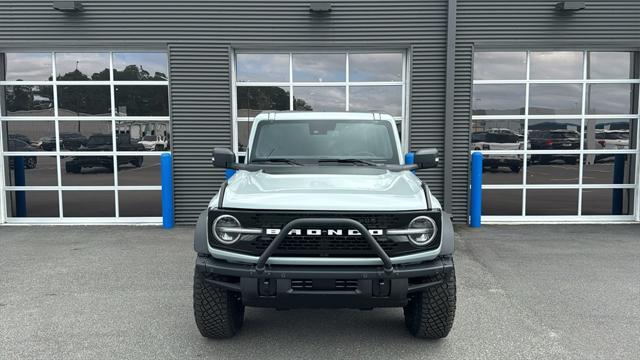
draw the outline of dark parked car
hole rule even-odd
[[[580,133],[574,130],[562,129],[560,130],[531,130],[529,133],[530,150],[578,150],[580,147]],[[578,160],[578,155],[568,154],[536,154],[531,157],[531,162],[538,162],[542,164],[548,164],[552,161],[557,160],[563,160],[566,164],[575,165]]]
[[[87,145],[87,138],[79,133],[74,133],[66,132],[64,133],[60,133],[61,148],[67,150],[74,151],[79,149],[82,147]]]
[[[37,151],[37,149],[26,142],[22,140],[15,138],[8,138],[8,151],[17,151],[22,152],[33,151]],[[37,165],[37,157],[33,156],[23,156],[26,169],[34,169]],[[10,168],[14,168],[15,156],[10,156]]]
[[[65,171],[68,173],[81,173],[82,168],[88,168],[103,167],[109,170],[113,170],[113,156],[77,156],[65,163]],[[89,137],[86,146],[80,149],[80,151],[111,151],[113,148],[112,136],[109,134],[97,134]],[[144,147],[139,144],[131,144],[127,136],[118,136],[117,140],[118,144],[118,150],[125,151],[144,151]],[[136,167],[142,167],[143,156],[126,156],[118,155],[118,166],[130,164]]]

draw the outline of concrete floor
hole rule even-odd
[[[399,359],[616,359],[635,358],[640,352],[640,225],[592,225],[532,226],[486,226],[479,230],[459,228],[455,260],[458,280],[458,307],[455,324],[448,338],[441,341],[424,341],[413,338],[404,330],[401,309],[353,310],[295,310],[283,312],[267,309],[248,309],[244,328],[235,339],[223,341],[206,340],[200,336],[193,320],[191,294],[194,253],[192,249],[192,227],[181,227],[168,231],[153,227],[0,227],[0,359],[68,359],[72,358],[167,359],[209,358],[232,359],[340,358]]]

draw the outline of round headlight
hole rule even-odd
[[[415,218],[410,222],[409,227],[411,229],[418,229],[423,230],[419,233],[413,234],[408,235],[411,242],[416,245],[421,246],[427,245],[433,241],[437,232],[437,226],[434,220],[429,217],[425,216],[420,216]]]
[[[213,234],[218,241],[222,243],[227,245],[235,243],[239,239],[241,235],[240,230],[241,226],[239,221],[234,217],[230,215],[221,215],[215,219],[212,225],[212,230]]]

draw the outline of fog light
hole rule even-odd
[[[409,234],[408,236],[411,242],[416,245],[421,246],[425,246],[433,241],[437,232],[437,226],[434,220],[429,217],[425,216],[420,216],[415,218],[411,221],[409,225],[409,229],[419,229],[423,231],[413,234]]]
[[[221,243],[229,245],[235,243],[241,236],[241,226],[239,221],[234,217],[230,215],[221,215],[215,219],[212,225],[212,231],[215,238]]]

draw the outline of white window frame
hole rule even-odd
[[[238,50],[233,53],[233,58],[231,62],[232,90],[232,150],[239,156],[245,156],[246,152],[238,152],[238,123],[254,121],[252,117],[237,117],[237,87],[264,86],[270,86],[288,88],[290,100],[289,110],[293,112],[294,100],[293,88],[306,86],[321,87],[345,87],[345,111],[349,111],[349,87],[366,86],[401,86],[401,96],[402,100],[401,109],[401,116],[394,116],[394,120],[399,123],[402,130],[401,142],[403,152],[407,152],[409,146],[408,115],[409,94],[407,90],[408,82],[407,66],[408,57],[406,49],[374,49],[340,50],[313,49],[292,51],[273,49],[260,49],[256,50]],[[310,54],[308,53],[345,54],[346,70],[345,81],[337,82],[293,82],[293,55],[298,54]],[[365,54],[368,53],[402,53],[402,81],[380,81],[354,82],[349,80],[349,54]],[[281,82],[271,82],[237,81],[236,72],[237,55],[242,53],[253,54],[289,54],[289,81]]]
[[[546,119],[550,120],[567,119],[580,120],[580,135],[581,141],[579,150],[529,150],[527,145],[521,150],[470,150],[471,153],[479,151],[484,155],[521,155],[523,159],[527,159],[529,155],[542,154],[579,154],[579,178],[577,184],[527,184],[527,161],[522,161],[522,184],[483,184],[481,189],[513,189],[522,190],[522,215],[494,215],[482,216],[482,224],[517,223],[551,223],[555,222],[562,223],[573,222],[577,223],[628,222],[640,221],[640,131],[636,131],[636,149],[612,150],[588,150],[584,149],[585,120],[608,119],[630,119],[636,122],[636,129],[640,127],[640,91],[637,92],[638,110],[635,114],[605,114],[591,115],[586,113],[586,105],[587,97],[586,90],[588,84],[640,84],[640,79],[587,79],[588,59],[588,53],[596,50],[566,50],[582,52],[583,67],[581,79],[555,79],[535,80],[530,78],[530,55],[537,50],[512,50],[520,52],[526,52],[526,78],[521,80],[473,80],[473,85],[525,85],[525,94],[524,115],[472,115],[471,122],[478,120],[524,120],[524,144],[528,144],[528,127],[530,119]],[[582,84],[582,94],[581,113],[574,115],[529,115],[529,90],[531,84]],[[622,154],[635,155],[635,184],[583,184],[583,157],[589,154]],[[526,205],[527,189],[578,189],[578,206],[576,215],[526,215]],[[634,204],[633,215],[582,215],[582,199],[583,189],[630,189],[634,198]]]
[[[9,85],[29,85],[52,86],[53,90],[54,116],[2,116],[2,104],[0,100],[0,125],[5,121],[19,122],[40,121],[54,122],[55,136],[59,139],[59,123],[66,121],[110,121],[113,149],[109,151],[92,152],[88,151],[60,151],[60,141],[56,141],[56,151],[31,151],[27,152],[5,151],[0,145],[0,223],[11,224],[150,224],[157,225],[162,223],[162,217],[121,217],[119,205],[119,191],[135,190],[140,191],[161,191],[161,185],[135,186],[124,186],[118,184],[117,155],[159,156],[172,151],[118,151],[116,137],[118,121],[164,122],[171,129],[170,114],[166,116],[116,116],[115,87],[119,85],[160,86],[166,86],[169,92],[169,80],[159,81],[126,81],[114,80],[113,73],[113,53],[166,53],[166,50],[125,49],[121,50],[90,50],[84,49],[68,50],[63,51],[35,50],[0,51],[4,53],[8,52],[25,53],[50,53],[52,64],[52,81],[0,81],[0,86]],[[66,85],[101,86],[108,85],[110,90],[111,112],[110,116],[59,116],[58,111],[57,87]],[[114,185],[104,186],[66,186],[62,184],[61,156],[80,156],[82,155],[112,156],[114,165],[113,176]],[[56,157],[56,165],[57,186],[11,186],[6,184],[4,171],[5,165],[4,161],[7,156],[15,156]],[[89,53],[109,53],[109,81],[57,81],[55,54],[68,52]],[[64,217],[62,191],[113,191],[114,197],[115,217]],[[9,217],[7,195],[7,191],[57,191],[59,212],[58,217]],[[0,144],[3,144],[3,131],[0,131]],[[169,67],[167,54],[167,76]]]

